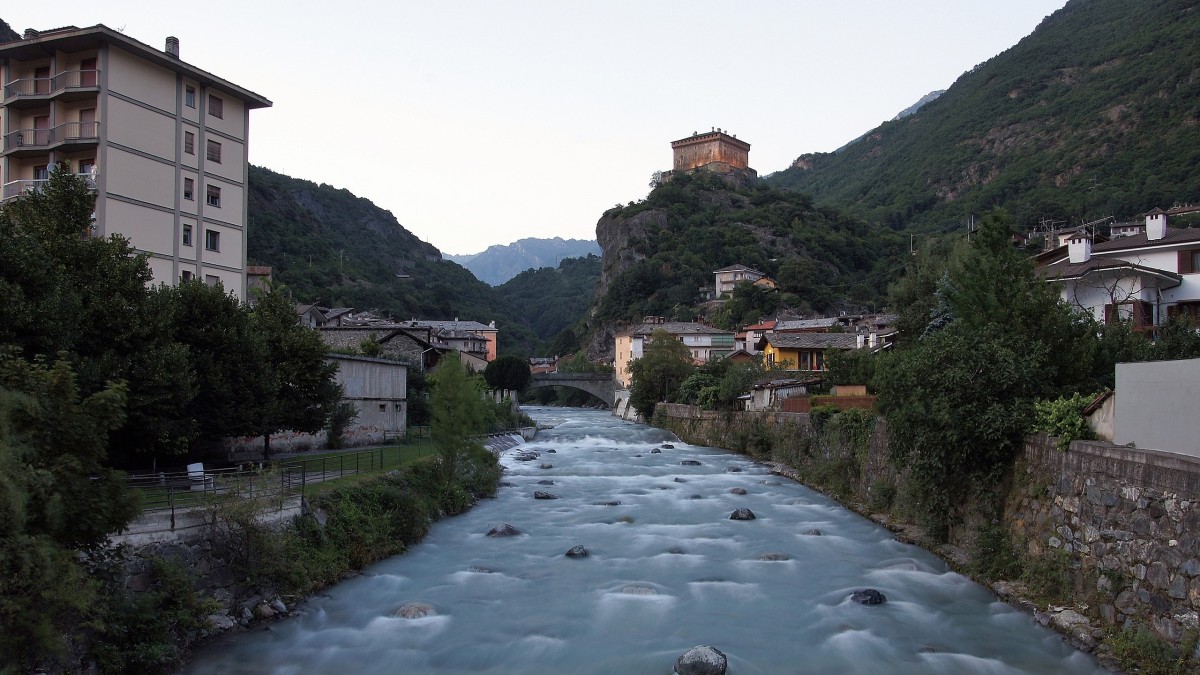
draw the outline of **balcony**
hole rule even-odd
[[[43,189],[48,183],[50,179],[28,179],[12,181],[4,184],[0,190],[0,202],[6,201]],[[74,174],[86,181],[89,189],[94,190],[96,189],[94,178],[91,174]]]
[[[96,145],[99,141],[99,122],[73,122],[59,125],[49,129],[20,129],[4,135],[3,154],[18,157],[33,156],[45,153],[53,149],[69,150]]]
[[[53,99],[72,100],[94,96],[99,90],[99,70],[77,70],[64,72],[49,78],[23,78],[4,84],[4,103],[8,106],[19,107],[40,104]]]

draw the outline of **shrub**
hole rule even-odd
[[[1035,430],[1042,431],[1057,437],[1059,450],[1066,451],[1072,440],[1084,440],[1093,438],[1094,436],[1083,411],[1095,397],[1081,394],[1076,394],[1070,397],[1062,397],[1052,400],[1039,400],[1034,403],[1035,419]]]

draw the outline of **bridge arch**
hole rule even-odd
[[[616,405],[616,387],[613,374],[603,373],[539,373],[533,375],[529,388],[530,390],[547,387],[567,387],[583,391],[592,395],[603,401],[611,408]]]

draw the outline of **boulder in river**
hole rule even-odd
[[[731,473],[737,473],[742,471],[741,467],[735,466],[730,466],[726,467],[725,471]]]
[[[865,589],[854,591],[850,597],[851,601],[870,606],[883,604],[887,601],[885,596],[877,590],[873,589]]]
[[[542,491],[535,491],[533,495],[535,499],[542,500],[550,500],[559,499],[558,496],[548,492]]]
[[[545,479],[537,481],[537,484],[542,485],[554,485],[555,481],[547,479]]]
[[[729,516],[729,519],[734,520],[752,520],[757,519],[755,515],[750,509],[742,507],[736,510]]]
[[[548,463],[542,463],[539,468],[542,469],[549,469],[553,468],[553,465]]]
[[[676,477],[672,480],[677,483],[683,483],[688,482],[684,479],[679,477]]]
[[[672,449],[675,447],[671,444],[667,443],[663,443],[661,447],[664,449]]]
[[[544,451],[547,453],[555,454],[558,452],[554,449],[548,449]]]
[[[725,675],[728,665],[727,655],[714,647],[706,645],[700,645],[690,649],[678,657],[674,665],[673,672],[679,675]]]
[[[816,536],[822,536],[823,532],[817,528],[811,528],[804,533],[805,535]]]
[[[661,454],[661,449],[657,448],[655,448],[650,451],[651,454]]]
[[[621,588],[620,593],[627,595],[641,595],[645,596],[650,595],[657,595],[658,593],[656,589],[650,586],[642,584],[630,584]]]
[[[746,495],[747,491],[743,488],[739,487],[734,487],[729,490],[730,493],[736,495]]]
[[[407,619],[418,619],[436,615],[436,610],[429,604],[418,602],[412,602],[402,605],[393,612],[395,617]]]
[[[785,553],[771,552],[773,553],[766,553],[759,555],[757,559],[760,561],[783,561],[790,560],[791,556]]]
[[[697,460],[687,459],[689,460],[682,460],[679,464],[686,466],[700,466],[701,462]]]
[[[514,454],[513,458],[517,461],[527,462],[536,459],[539,455],[539,453],[533,451],[525,450]]]
[[[583,545],[576,545],[572,547],[565,553],[566,557],[573,558],[583,558],[588,557],[590,553]]]
[[[493,528],[487,532],[486,536],[491,537],[506,537],[517,536],[522,533],[510,524],[503,524]]]

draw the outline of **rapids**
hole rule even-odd
[[[667,674],[679,654],[696,645],[709,644],[727,653],[730,673],[1104,673],[1092,660],[920,548],[896,542],[889,532],[806,487],[776,476],[743,456],[724,450],[691,446],[658,429],[617,420],[604,411],[530,407],[530,415],[554,428],[540,433],[536,441],[503,453],[506,487],[464,515],[437,523],[424,541],[405,554],[381,562],[303,604],[298,617],[213,642],[197,653],[184,673],[542,673]],[[883,605],[863,606],[848,599],[855,590],[876,588],[888,598]],[[411,602],[432,605],[435,615],[409,619],[394,616],[397,608]],[[508,522],[523,533],[511,538],[487,538],[488,530]],[[734,521],[728,517],[741,506],[753,510],[756,520]],[[591,555],[573,559],[563,555],[574,545],[584,545]],[[516,460],[523,450],[540,453],[533,461]],[[538,489],[559,499],[533,499]]]

